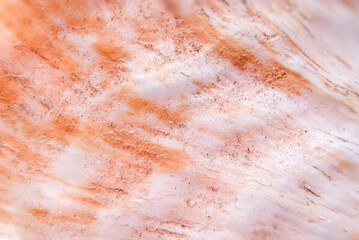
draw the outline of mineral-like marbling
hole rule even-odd
[[[324,240],[359,239],[359,2],[354,0],[303,0],[299,1],[223,0],[0,0],[0,240],[74,239],[78,240],[171,239],[257,240],[262,239]]]

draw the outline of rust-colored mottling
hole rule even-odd
[[[168,11],[166,12],[172,13],[174,17],[176,17],[180,16],[179,6],[178,5],[179,3],[177,1],[173,0],[162,0],[163,5],[164,3],[165,9]]]
[[[155,114],[158,119],[165,122],[172,124],[178,124],[184,120],[185,118],[185,113],[183,107],[180,108],[174,111],[172,111],[165,107],[152,101],[146,99],[133,97],[125,97],[124,102],[130,107],[131,107],[133,111],[132,114],[137,114],[141,111],[144,111],[146,113]]]
[[[304,90],[310,89],[308,80],[304,78],[299,74],[287,68],[277,61],[273,59],[271,60],[262,59],[258,57],[249,49],[243,47],[235,40],[217,31],[209,22],[210,21],[205,16],[197,14],[195,15],[191,15],[183,20],[182,27],[189,29],[193,36],[194,36],[201,42],[209,43],[213,45],[211,53],[217,55],[230,62],[236,67],[241,70],[253,74],[253,78],[264,83],[265,84],[280,90],[286,93],[298,95]]]
[[[0,209],[0,218],[5,220],[8,221],[12,220],[13,218],[13,214],[7,211]]]
[[[47,159],[40,154],[39,153],[35,153],[33,149],[31,149],[25,144],[14,136],[3,133],[2,134],[2,135],[6,141],[7,145],[11,146],[10,147],[17,159],[29,164],[33,167],[43,167],[45,162],[47,162]]]
[[[6,103],[15,103],[24,92],[24,90],[14,81],[13,77],[4,75],[2,77],[0,74],[0,101]]]
[[[44,209],[31,209],[30,208],[29,213],[32,215],[37,218],[41,219],[47,217],[48,217],[49,213],[49,211]]]
[[[0,168],[0,183],[4,186],[6,186],[8,181],[11,179],[15,181],[15,180],[19,180],[17,176],[13,173],[13,170],[11,166],[8,166],[9,164],[8,160],[4,158],[5,157],[1,155],[1,151],[0,154],[0,159],[1,163]],[[4,194],[2,192],[2,188],[0,188],[0,194]],[[1,198],[0,201],[1,203]]]
[[[58,115],[53,118],[55,118],[54,122],[55,126],[66,133],[70,134],[76,132],[76,126],[78,123],[77,119],[74,119],[76,118],[69,116],[64,115],[66,114],[58,114]]]
[[[109,60],[114,61],[123,61],[127,59],[129,55],[128,54],[122,47],[116,45],[115,43],[116,39],[101,39],[94,43],[93,46],[96,51],[97,52]]]
[[[43,137],[47,137],[51,139],[51,138],[55,140],[62,141],[64,134],[58,134],[63,131],[56,129],[53,125],[48,122],[45,124],[36,121],[32,121],[31,117],[27,118],[22,114],[21,110],[15,109],[12,104],[7,104],[2,106],[0,104],[0,110],[3,106],[6,110],[4,111],[0,111],[0,115],[3,121],[4,121],[8,124],[20,126],[22,130],[22,134],[30,140],[34,140],[35,139],[39,140]],[[7,138],[3,141],[12,141],[12,138]],[[3,133],[5,137],[8,134]],[[22,97],[26,97],[23,94]],[[13,145],[14,149],[17,149],[14,147]]]
[[[121,125],[116,128],[111,126],[94,128],[89,126],[89,127],[86,131],[87,133],[91,133],[95,136],[100,138],[110,146],[115,149],[120,149],[132,155],[141,164],[136,166],[136,168],[147,168],[151,169],[152,167],[157,165],[158,170],[168,172],[174,171],[180,168],[184,163],[187,157],[185,153],[180,150],[168,148],[145,139],[144,136],[139,135],[135,133],[131,133],[127,130],[121,130]],[[136,162],[133,162],[131,167],[135,167]],[[143,159],[143,162],[139,160],[139,159]]]
[[[172,232],[166,229],[162,228],[153,228],[147,227],[146,230],[148,232],[159,235],[166,235],[170,237],[176,237],[176,239],[180,239],[186,237],[186,235],[180,233],[174,232]]]
[[[250,63],[255,64],[257,60],[252,53],[251,53],[247,50],[239,46],[238,43],[233,40],[229,39],[220,39],[216,44],[213,49],[213,51],[225,59],[229,61],[235,66],[240,69],[243,70],[247,67],[246,65]],[[256,65],[252,67],[256,68]],[[254,71],[257,69],[253,69]]]
[[[194,85],[198,87],[199,91],[198,89],[197,94],[201,93],[202,92],[209,92],[211,88],[214,88],[218,85],[215,83],[205,83],[201,81],[195,80],[192,81]]]
[[[105,237],[91,231],[95,221],[101,228],[114,227],[95,217],[114,208],[125,212],[136,204],[133,199],[144,197],[141,191],[151,191],[152,175],[170,175],[183,182],[173,181],[174,191],[180,194],[188,189],[190,194],[196,195],[195,190],[199,189],[204,201],[193,209],[202,207],[203,215],[195,213],[199,223],[217,223],[218,218],[207,211],[208,204],[215,211],[222,208],[236,183],[227,188],[226,167],[235,164],[239,168],[227,170],[231,174],[240,172],[240,167],[264,168],[260,162],[265,136],[270,136],[274,146],[287,146],[281,142],[297,140],[295,131],[301,131],[297,125],[294,131],[285,124],[289,116],[276,116],[276,111],[259,118],[265,122],[262,127],[249,125],[248,129],[218,129],[211,124],[203,124],[197,129],[191,129],[206,110],[199,105],[202,100],[211,102],[213,97],[222,98],[222,102],[215,100],[218,105],[228,105],[226,110],[221,106],[214,110],[221,115],[236,118],[241,113],[241,100],[231,102],[222,90],[226,87],[231,88],[221,76],[217,76],[217,82],[210,80],[219,73],[215,68],[208,81],[190,80],[192,76],[183,73],[186,78],[185,86],[178,91],[182,98],[175,107],[171,98],[160,102],[152,92],[146,99],[135,94],[139,83],[130,78],[134,62],[141,62],[141,56],[131,54],[135,51],[145,55],[145,64],[153,57],[156,62],[146,67],[145,72],[157,72],[164,84],[172,84],[166,64],[183,57],[204,56],[205,60],[218,59],[226,61],[239,71],[261,83],[263,92],[272,87],[289,95],[298,95],[310,89],[310,83],[300,75],[274,59],[259,56],[256,50],[217,30],[205,10],[182,16],[183,5],[178,1],[155,1],[127,2],[108,0],[75,0],[2,1],[0,9],[1,26],[11,30],[15,41],[7,59],[0,59],[0,116],[4,129],[0,129],[0,219],[8,220],[17,215],[24,218],[23,223],[17,223],[23,229],[22,236],[34,236],[43,239],[52,239],[46,235],[49,229],[62,229],[57,232],[72,233],[70,238],[82,231],[79,237],[91,239]],[[186,238],[184,234],[169,229],[176,229],[196,231],[195,223],[191,226],[185,218],[187,213],[175,215],[179,218],[150,219],[159,224],[153,228],[142,226],[137,227],[144,235],[165,238]],[[81,159],[80,167],[85,161],[84,171],[69,173],[80,174],[73,179],[56,170],[65,155],[70,158],[63,162],[77,164],[77,150],[90,158]],[[43,183],[45,189],[53,184],[59,187],[26,201],[18,197],[23,195],[17,190],[29,183],[29,192]],[[350,170],[356,166],[348,160],[335,156],[337,161],[332,167],[334,172],[355,174]],[[229,11],[228,2],[207,0],[206,5],[217,14],[224,15]],[[248,231],[249,239],[275,238],[275,231],[254,229]],[[207,153],[208,148],[195,141],[197,133],[200,137],[213,136],[220,144],[209,147],[215,157]],[[224,160],[222,169],[217,169],[216,156],[229,158]],[[143,200],[144,211],[136,215],[146,225],[141,216],[152,201]],[[289,39],[294,52],[309,57]],[[4,211],[21,205],[23,214]],[[137,7],[136,14],[127,15],[124,9],[132,8],[132,4]],[[51,206],[52,193],[57,195],[59,202]],[[173,206],[165,206],[167,216],[171,216]],[[336,57],[345,67],[352,69],[342,58]],[[261,220],[253,223],[260,227],[266,226]],[[329,180],[331,175],[318,168]],[[186,207],[186,201],[180,198],[178,202]],[[116,112],[124,104],[126,110]],[[174,187],[183,187],[180,193]],[[243,173],[242,177],[249,177],[249,173]],[[206,169],[201,168],[206,164],[211,165]],[[204,158],[197,162],[196,156]],[[177,74],[178,69],[169,69]],[[94,43],[88,39],[96,39]],[[145,196],[151,198],[151,193]]]
[[[99,207],[103,204],[98,201],[97,201],[90,197],[81,195],[69,195],[68,197],[72,200],[78,202],[79,202],[85,205],[92,207]]]
[[[216,53],[220,56],[229,61],[235,66],[241,70],[255,74],[255,79],[275,88],[287,93],[299,95],[303,89],[308,89],[309,85],[309,81],[301,76],[301,75],[285,67],[280,63],[274,60],[263,61],[258,58],[253,54],[239,45],[236,41],[226,38],[228,39],[221,40],[216,44],[213,50]]]
[[[70,211],[65,214],[61,215],[55,215],[55,218],[57,221],[74,223],[76,224],[80,224],[84,225],[89,224],[95,221],[96,219],[96,217],[91,212],[87,211],[80,211],[75,209],[72,211]]]
[[[105,24],[103,20],[96,16],[92,11],[94,7],[98,7],[103,2],[99,0],[91,1],[78,1],[68,0],[42,1],[36,0],[12,3],[2,3],[7,9],[11,9],[11,15],[7,12],[0,12],[8,28],[13,30],[19,41],[15,48],[22,52],[22,55],[31,53],[53,68],[66,73],[71,73],[71,80],[87,83],[88,77],[93,71],[93,68],[83,68],[78,60],[84,57],[77,49],[72,42],[67,39],[63,31],[64,26],[53,19],[57,18],[63,20],[65,24],[65,28],[69,29],[74,33],[84,38],[88,34],[97,35],[99,40],[94,45],[94,50],[103,55],[105,59],[114,63],[110,64],[105,62],[96,65],[99,71],[103,71],[107,73],[127,70],[123,66],[119,66],[117,62],[123,62],[127,59],[128,54],[121,46],[121,38],[118,34]],[[114,76],[110,78],[107,76],[105,82],[113,80]],[[31,31],[23,31],[23,29],[31,29]],[[62,79],[62,81],[67,81],[70,79]],[[75,12],[69,9],[77,9]],[[67,85],[67,90],[71,87]]]
[[[74,133],[81,141],[77,143],[80,148],[87,149],[100,149],[109,155],[110,160],[103,161],[98,171],[108,173],[97,180],[96,177],[89,185],[88,193],[100,200],[102,204],[106,204],[110,196],[117,198],[126,194],[126,189],[131,188],[136,184],[144,180],[147,176],[153,172],[173,172],[179,170],[186,162],[188,158],[187,154],[181,149],[170,148],[150,140],[152,136],[167,136],[168,134],[155,128],[146,122],[142,122],[140,119],[148,114],[153,114],[162,122],[167,125],[172,126],[180,125],[186,118],[187,114],[184,106],[179,106],[171,110],[164,106],[155,102],[141,98],[132,94],[127,91],[124,91],[119,94],[115,94],[112,98],[129,106],[131,110],[121,116],[122,120],[115,124],[103,122],[99,119],[91,119],[78,125]],[[66,130],[69,124],[63,124]],[[60,135],[67,135],[64,130]],[[140,132],[135,131],[137,128]]]
[[[89,224],[96,220],[95,216],[91,213],[87,211],[80,211],[74,208],[71,212],[69,209],[58,214],[55,214],[49,211],[49,210],[37,208],[33,208],[28,210],[28,211],[36,220],[41,221],[48,222],[56,224],[70,223],[75,224],[79,224],[84,225]]]

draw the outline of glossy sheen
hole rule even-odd
[[[89,0],[0,0],[0,239],[8,240],[67,239],[145,239],[241,239],[246,240],[279,239],[307,240],[324,239],[359,239],[359,6],[358,1],[312,0],[295,1],[227,0]]]

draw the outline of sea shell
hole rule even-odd
[[[251,240],[260,239],[359,239],[359,2],[355,0],[304,0],[298,1],[220,0],[0,0],[0,240],[73,239],[79,240],[166,239]]]

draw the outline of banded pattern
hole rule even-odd
[[[359,6],[357,1],[321,0],[312,1],[208,0],[0,0],[0,239],[122,239],[359,239],[358,225],[359,219],[359,44]]]

